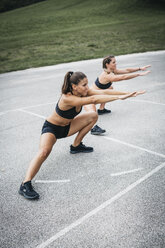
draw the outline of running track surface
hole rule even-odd
[[[82,154],[70,155],[69,147],[73,140],[73,136],[66,139],[59,140],[54,147],[52,152],[32,183],[40,194],[40,201],[28,201],[18,194],[18,189],[27,169],[29,162],[37,151],[39,142],[41,128],[44,120],[53,110],[60,95],[60,91],[65,73],[70,70],[77,71],[83,71],[88,77],[90,86],[102,70],[102,59],[84,61],[8,73],[0,75],[0,154],[1,158],[0,173],[0,247],[7,248],[51,248],[133,248],[165,248],[165,197],[164,193],[165,169],[165,75],[165,51],[120,56],[116,56],[118,68],[135,67],[151,64],[152,73],[146,76],[113,84],[115,89],[123,91],[146,90],[146,94],[123,101],[116,101],[105,105],[112,110],[112,114],[99,117],[98,124],[108,132],[102,136],[93,136],[89,133],[84,140],[84,144],[94,146],[94,152],[89,154]]]

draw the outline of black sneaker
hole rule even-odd
[[[91,129],[91,134],[94,135],[100,135],[106,132],[107,131],[103,129],[96,125]]]
[[[102,110],[98,109],[97,113],[98,111],[98,115],[103,115],[104,114],[111,113],[111,110],[105,109],[105,108]]]
[[[31,181],[27,181],[27,182],[21,184],[19,191],[19,194],[23,195],[26,199],[32,199],[30,200],[37,199],[39,198],[39,194],[34,190],[32,184],[31,186]]]
[[[81,153],[79,152],[86,153],[93,152],[93,148],[91,147],[89,147],[85,146],[82,142],[77,146],[75,147],[71,145],[70,148],[70,153],[74,154],[77,153]]]

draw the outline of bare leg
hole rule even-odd
[[[68,136],[70,136],[78,132],[78,134],[75,139],[73,145],[74,147],[78,146],[84,137],[91,129],[96,122],[97,122],[98,116],[96,112],[87,112],[89,113],[84,113],[76,117],[71,123],[71,124]]]
[[[103,129],[97,125],[95,125],[91,130],[91,134],[96,135],[100,135],[106,132],[106,131],[107,130]],[[97,113],[96,109],[96,105],[94,104],[88,104],[90,105],[85,105],[84,108],[86,112],[93,112]]]
[[[26,174],[24,181],[24,183],[32,180],[39,170],[42,164],[46,159],[50,153],[54,144],[55,144],[56,140],[55,136],[51,133],[45,133],[41,135],[40,141],[39,150],[37,154],[32,160],[30,163],[29,167]]]
[[[99,109],[102,110],[104,109],[105,105],[105,103],[104,103],[100,104],[100,105]]]
[[[106,104],[105,103],[101,103],[103,104],[100,104],[99,110],[103,110],[104,109]],[[113,89],[113,86],[111,86],[107,89]]]

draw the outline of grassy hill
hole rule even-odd
[[[114,55],[157,50],[161,50],[165,49],[165,5],[161,4],[150,4],[150,1],[141,0],[60,0],[48,0],[46,1],[0,14],[0,73],[34,67],[50,65],[73,61],[103,57],[109,54],[116,54]]]

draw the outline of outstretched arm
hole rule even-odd
[[[117,91],[108,89],[102,90],[98,90],[91,88],[90,88],[88,92],[88,96],[97,95],[124,95],[129,94],[129,92]]]
[[[130,97],[136,96],[137,92],[133,92],[125,95],[115,96],[104,95],[106,96],[100,95],[99,97],[98,95],[99,98],[96,97],[98,96],[95,96],[95,100],[94,104],[103,103],[110,102],[116,100],[124,100]]]
[[[94,95],[114,95],[112,96],[116,95],[114,96],[119,95],[127,95],[131,93],[129,92],[118,91],[106,89],[107,90],[96,90],[91,88],[90,90],[89,88],[88,94],[89,96]],[[147,91],[144,90],[142,91],[136,91],[136,96],[142,94],[143,94]]]
[[[114,100],[124,100],[130,97],[135,97],[141,94],[143,94],[147,91],[137,91],[139,92],[134,92],[125,94],[125,95],[114,96],[111,98],[114,98]],[[96,100],[95,104],[100,103],[104,103],[105,102],[103,99],[103,102],[101,98],[97,100]],[[110,101],[105,101],[107,102],[108,102]],[[112,99],[111,101],[113,101]]]
[[[132,79],[139,76],[144,76],[148,74],[149,72],[150,74],[150,71],[146,71],[144,72],[131,74],[131,73],[128,74],[116,75],[112,73],[111,73],[108,75],[107,75],[106,79],[107,77],[107,81],[111,82],[115,82],[125,80]]]
[[[125,74],[139,71],[143,71],[152,66],[150,65],[145,65],[147,66],[132,68],[121,69],[117,69],[113,72],[116,74]]]
[[[135,91],[135,92],[128,93],[123,95],[110,95],[106,94],[100,95],[93,95],[85,97],[80,97],[72,95],[71,96],[67,96],[63,98],[64,102],[65,105],[66,103],[66,106],[82,106],[90,104],[96,104],[109,102],[117,100],[123,100],[128,98],[129,97],[136,96],[140,94],[144,94],[146,92],[144,91],[139,92]]]

